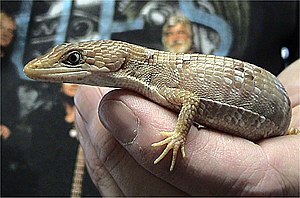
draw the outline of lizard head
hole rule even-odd
[[[124,63],[127,52],[123,49],[121,45],[116,45],[115,41],[106,41],[102,40],[100,41],[91,41],[76,43],[65,43],[57,46],[47,53],[30,61],[24,68],[24,73],[29,77],[33,79],[47,81],[80,83],[83,79],[87,79],[92,75],[115,72],[120,69]]]

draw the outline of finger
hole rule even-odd
[[[103,130],[103,126],[99,123],[97,113],[96,102],[88,102],[82,103],[81,96],[86,94],[85,100],[101,100],[101,94],[97,96],[94,92],[94,90],[86,89],[80,92],[80,96],[76,102],[81,116],[85,118],[81,120],[86,120],[85,125],[86,134],[87,134],[96,153],[97,157],[100,161],[102,166],[104,166],[123,193],[128,196],[157,195],[184,195],[184,194],[164,181],[151,174],[139,165],[128,153],[106,130]],[[128,122],[136,120],[136,118],[131,118],[127,116]],[[90,168],[93,169],[92,174],[97,174],[98,171],[94,168]],[[108,193],[103,195],[111,196],[115,196],[115,194]],[[102,186],[106,187],[102,183],[98,184]],[[82,109],[83,106],[88,108],[86,109]],[[82,137],[82,139],[86,139],[88,137]],[[122,114],[121,110],[117,113]],[[89,153],[89,150],[84,151]]]
[[[85,118],[80,115],[86,115],[86,112],[90,110],[93,111],[93,109],[87,109],[92,108],[96,106],[99,101],[97,101],[97,97],[92,100],[87,100],[84,89],[91,91],[91,93],[97,93],[101,97],[102,93],[99,89],[95,88],[79,88],[78,91],[79,94],[76,97],[76,102],[77,108],[75,114],[75,122],[76,128],[79,132],[79,141],[83,148],[84,152],[87,169],[94,183],[102,195],[124,196],[124,195],[112,176],[104,165],[102,160],[100,160],[96,150],[94,146],[91,142],[91,139],[87,130],[86,131],[86,126],[90,121],[90,117]],[[100,123],[98,123],[99,127],[99,131],[95,134],[108,134],[106,130],[102,127]],[[90,105],[84,105],[84,111],[81,105],[87,103]]]
[[[265,152],[259,145],[245,139],[218,132],[214,130],[203,129],[199,131],[193,126],[187,139],[186,150],[186,160],[178,159],[173,173],[168,172],[171,159],[171,155],[167,155],[158,165],[154,165],[153,162],[164,148],[155,148],[151,147],[152,142],[157,142],[163,138],[159,133],[161,131],[169,131],[173,129],[176,123],[176,114],[173,113],[149,101],[138,95],[133,93],[129,97],[128,92],[117,90],[106,95],[100,104],[99,109],[100,118],[105,127],[107,128],[141,165],[154,174],[173,184],[178,188],[191,195],[238,195],[250,193],[255,193],[256,187],[251,185],[259,184],[269,165]],[[127,116],[132,113],[139,118],[139,124],[137,128],[132,128],[132,123],[128,122]],[[120,114],[118,109],[122,106],[126,106],[129,110]],[[261,185],[256,190],[261,190]],[[131,128],[131,130],[122,130]],[[277,181],[269,181],[275,183]]]
[[[277,185],[269,181],[277,180],[288,188],[282,188],[282,194],[290,195],[291,196],[295,196],[299,195],[299,181],[300,159],[300,135],[287,135],[285,136],[281,136],[277,138],[267,139],[260,143],[267,156],[269,165],[268,170],[264,176],[264,178],[261,183],[260,188],[264,188],[264,184],[273,185],[273,189]]]
[[[291,64],[284,70],[278,75],[278,78],[284,86],[285,88],[286,89],[291,101],[291,106],[294,107],[298,105],[300,105],[300,98],[299,94],[300,84],[300,59],[297,60]]]
[[[104,125],[119,141],[125,148],[134,146],[135,144],[138,149],[129,150],[134,157],[136,152],[140,158],[141,165],[146,164],[151,164],[153,169],[154,167],[152,157],[162,149],[160,148],[154,149],[150,143],[155,141],[155,136],[161,136],[154,131],[159,132],[162,127],[165,131],[169,131],[173,128],[168,124],[171,122],[175,122],[176,118],[173,117],[173,113],[167,110],[163,111],[158,105],[145,99],[141,96],[132,92],[129,95],[127,91],[119,90],[111,92],[104,97],[99,106],[99,117]],[[130,122],[130,115],[138,116],[138,121],[134,122]],[[162,163],[159,165],[168,167],[168,163]],[[154,111],[157,119],[153,120]],[[136,143],[143,145],[140,149]],[[133,105],[135,108],[131,109]]]

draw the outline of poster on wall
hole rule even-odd
[[[162,27],[171,16],[178,15],[184,16],[191,22],[193,30],[193,48],[195,52],[220,55],[228,55],[233,45],[233,30],[238,33],[239,37],[235,38],[235,43],[245,39],[247,28],[247,22],[241,23],[242,19],[249,17],[247,3],[240,3],[236,0],[226,4],[230,9],[222,9],[224,3],[215,1],[204,1],[200,0],[190,1],[132,1],[124,0],[116,1],[76,0],[74,1],[23,1],[21,5],[21,10],[17,17],[17,23],[22,25],[18,30],[16,46],[17,46],[13,56],[21,77],[26,79],[22,71],[24,64],[30,60],[46,52],[55,45],[65,42],[76,42],[89,40],[110,39],[126,41],[132,43],[155,49],[163,49],[161,40],[162,36]],[[243,42],[240,42],[239,49],[243,49]],[[235,10],[234,14],[228,10]]]

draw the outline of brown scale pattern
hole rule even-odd
[[[257,140],[269,136],[282,135],[287,129],[290,119],[290,103],[286,93],[280,82],[270,73],[252,64],[224,57],[220,57],[211,55],[181,54],[176,55],[164,52],[156,54],[162,58],[154,56],[154,63],[162,68],[168,79],[171,79],[175,72],[179,73],[179,82],[175,87],[189,91],[192,93],[196,93],[200,100],[205,106],[200,112],[196,119],[203,124],[240,136],[253,140]],[[168,86],[169,82],[160,77],[158,83]],[[170,71],[164,67],[169,64]],[[179,106],[174,109],[179,109]]]

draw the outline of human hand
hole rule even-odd
[[[1,124],[0,127],[0,136],[1,136],[5,139],[7,139],[11,134],[11,133],[10,129],[6,126]]]
[[[299,195],[299,144],[300,136],[284,136],[266,139],[255,144],[245,139],[218,132],[214,130],[204,129],[198,130],[193,126],[187,138],[186,151],[186,159],[178,158],[174,172],[168,172],[171,158],[170,154],[158,164],[154,166],[153,162],[164,149],[151,147],[152,143],[164,139],[158,132],[172,129],[176,122],[176,114],[132,92],[121,90],[115,90],[108,93],[102,100],[103,95],[110,89],[91,87],[80,87],[76,96],[75,100],[78,111],[76,115],[76,124],[80,134],[79,139],[84,150],[88,169],[92,178],[102,195],[107,196],[142,196],[169,195],[174,196],[193,195]],[[103,126],[98,117],[98,103],[102,99],[99,108],[99,113]],[[300,113],[292,118],[300,120]]]
[[[291,125],[292,127],[300,129],[300,59],[298,59],[290,65],[283,71],[279,74],[278,78],[282,83],[287,91],[290,99],[291,100],[292,112],[292,116]]]

